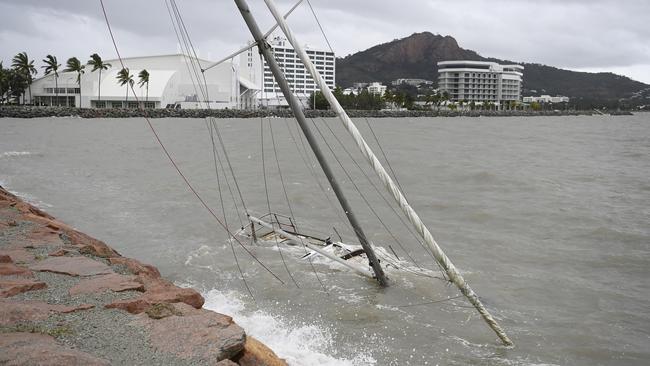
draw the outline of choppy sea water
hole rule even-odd
[[[380,156],[374,131],[410,201],[454,263],[517,345],[505,349],[464,299],[417,305],[458,296],[458,290],[438,280],[389,270],[392,286],[381,290],[373,282],[319,260],[312,266],[296,259],[298,250],[258,246],[246,247],[285,283],[281,284],[238,246],[203,208],[168,162],[143,119],[0,119],[0,184],[85,232],[106,241],[123,254],[153,264],[176,283],[194,286],[206,296],[206,307],[228,314],[294,365],[647,365],[650,353],[650,114],[630,116],[495,118],[376,119],[356,121]],[[216,120],[249,212],[260,215],[269,210],[289,213],[276,162],[276,152],[291,206],[301,228],[336,237],[334,226],[346,240],[352,237],[334,204],[322,173],[310,173],[315,160],[304,155],[294,122],[278,119],[264,120],[264,161],[268,179],[265,190],[262,169],[260,119]],[[373,174],[354,165],[337,138],[363,163],[336,119],[314,121],[348,173],[349,177],[324,146],[371,240],[422,267],[435,268],[432,261],[363,174]],[[217,214],[222,215],[209,131],[204,120],[164,119],[152,121],[160,137],[186,176]],[[234,230],[242,224],[226,184],[221,179],[229,227]],[[248,294],[232,256],[233,248],[255,300]],[[382,225],[365,200],[382,219]]]

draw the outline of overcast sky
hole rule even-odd
[[[342,56],[418,32],[426,31],[455,37],[461,47],[477,51],[480,55],[523,62],[536,62],[569,69],[589,71],[612,71],[650,84],[650,0],[460,0],[452,1],[422,0],[310,0],[337,55]],[[97,52],[105,59],[115,58],[116,54],[111,43],[98,0],[0,0],[0,56],[6,68],[16,53],[26,51],[39,67],[44,56],[51,53],[63,64],[68,57],[75,56],[85,61],[91,53]],[[177,53],[179,49],[164,0],[104,0],[122,56],[131,56]],[[232,0],[176,0],[200,57],[216,60],[241,47],[251,37]],[[325,48],[326,44],[306,2],[290,17],[289,22],[302,42]],[[262,0],[248,0],[263,29],[273,24]],[[276,0],[284,13],[294,1]]]

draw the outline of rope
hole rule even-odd
[[[284,281],[279,277],[265,265],[238,240],[234,236],[203,199],[183,173],[163,143],[146,113],[146,109],[144,109],[145,117],[144,117],[147,124],[164,153],[172,165],[189,189],[202,205],[222,228],[227,231],[248,254],[264,269],[281,283],[284,284]],[[103,0],[99,0],[101,5],[102,10],[112,42],[122,68],[125,68],[124,63],[111,28]],[[130,86],[137,102],[139,99],[135,93],[134,86]]]

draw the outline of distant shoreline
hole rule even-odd
[[[64,107],[0,106],[0,118],[37,118],[60,117],[101,118],[125,118],[138,117],[161,118],[204,118],[208,117],[221,118],[263,118],[270,117],[291,118],[294,114],[289,110],[245,110],[223,109],[150,109],[146,110],[136,109],[99,109]],[[416,117],[511,117],[600,115],[600,113],[593,110],[559,110],[535,111],[507,110],[503,111],[469,110],[456,111],[442,110],[407,110],[403,111],[381,110],[348,110],[348,115],[353,118],[393,118]],[[336,117],[335,112],[330,110],[305,110],[306,118]],[[602,114],[613,115],[632,115],[631,111],[602,111]]]

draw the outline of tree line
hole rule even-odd
[[[336,87],[332,93],[344,109],[363,110],[398,109],[423,109],[420,105],[416,104],[416,100],[424,102],[424,108],[430,108],[435,107],[439,108],[449,100],[449,93],[431,92],[425,95],[415,96],[404,91],[387,89],[383,94],[370,93],[366,88],[356,93],[344,93],[340,87]],[[310,105],[309,107],[315,109],[329,109],[329,104],[321,92],[317,91],[310,95],[309,101]]]
[[[420,110],[425,110],[434,109],[439,110],[443,107],[450,110],[464,109],[475,110],[494,110],[498,109],[496,104],[488,101],[478,102],[464,100],[456,101],[452,101],[448,92],[442,92],[434,90],[427,90],[425,94],[417,94],[417,92],[405,91],[398,88],[388,89],[382,94],[373,94],[364,89],[355,94],[353,93],[347,94],[338,86],[332,93],[344,109],[365,110],[397,109]],[[319,90],[309,96],[309,108],[316,109],[329,109],[330,105]],[[511,101],[502,105],[501,109],[507,109],[512,110],[525,108],[522,103],[515,101]]]
[[[29,101],[33,103],[31,86],[38,71],[34,65],[34,60],[29,58],[26,52],[21,52],[14,56],[10,68],[5,68],[0,60],[0,104],[10,103],[14,101],[20,102],[22,96],[22,104],[25,104],[25,96],[29,92]],[[48,54],[42,61],[45,76],[53,74],[55,82],[55,95],[58,103],[59,90],[58,86],[59,72],[75,72],[77,76],[76,81],[79,88],[79,95],[81,95],[81,77],[85,72],[87,66],[91,67],[91,73],[98,71],[98,101],[101,101],[101,72],[109,69],[112,65],[104,61],[97,53],[93,53],[85,64],[76,57],[69,58],[66,63],[66,67],[62,70],[56,56]],[[118,72],[117,79],[119,84],[126,87],[126,101],[128,104],[128,89],[134,86],[135,81],[128,68],[123,68]],[[140,87],[146,86],[146,101],[148,101],[149,81],[150,76],[148,70],[144,69],[138,73],[138,83]],[[78,101],[81,105],[81,97]]]

